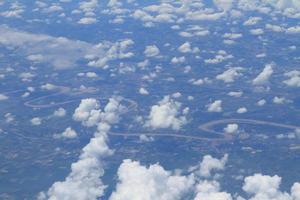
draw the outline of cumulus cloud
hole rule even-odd
[[[200,167],[199,172],[200,176],[205,177],[210,177],[212,172],[212,171],[223,170],[228,159],[228,155],[226,154],[225,154],[222,159],[213,158],[212,156],[208,155],[204,156],[204,157],[201,163],[200,162]]]
[[[238,124],[232,123],[234,124],[228,124],[224,129],[225,132],[228,133],[236,133],[237,132],[239,127]]]
[[[273,73],[273,69],[272,65],[268,64],[270,65],[266,65],[262,72],[252,81],[253,85],[262,85],[268,82],[269,79]]]
[[[41,125],[42,121],[42,119],[38,117],[35,117],[30,120],[32,125],[36,126]]]
[[[191,188],[194,183],[193,177],[187,177],[174,174],[171,172],[166,170],[158,164],[151,165],[148,167],[143,166],[138,162],[130,160],[124,160],[120,166],[118,170],[118,182],[115,191],[111,194],[110,200],[154,200],[152,199],[161,200],[178,200],[182,199],[187,192],[191,190]]]
[[[23,54],[30,59],[36,59],[40,62],[50,63],[54,67],[58,69],[64,69],[76,66],[78,66],[78,60],[87,59],[89,66],[104,67],[110,60],[127,58],[133,56],[133,53],[127,51],[127,47],[133,44],[133,41],[127,39],[114,43],[112,43],[105,41],[96,45],[77,40],[72,40],[62,37],[54,37],[47,35],[29,33],[11,28],[5,25],[0,25],[0,44],[18,49],[19,53]],[[33,57],[33,55],[38,55],[38,57]]]
[[[293,87],[300,87],[300,71],[296,70],[294,70],[286,73],[285,72],[285,76],[289,78],[290,79],[288,79],[282,82],[288,86]]]
[[[0,101],[6,100],[10,98],[4,94],[0,94]]]
[[[96,99],[83,99],[73,115],[75,120],[80,121],[86,126],[97,126],[97,130],[94,134],[94,136],[87,145],[83,148],[79,159],[71,165],[71,173],[62,181],[55,182],[48,190],[47,192],[43,192],[39,194],[39,199],[48,199],[53,200],[62,199],[66,200],[83,199],[95,200],[102,196],[103,196],[106,186],[102,183],[101,178],[104,174],[103,161],[104,158],[113,154],[113,150],[109,149],[107,142],[108,142],[107,133],[110,129],[111,124],[115,123],[119,120],[119,115],[123,109],[118,99],[111,98],[105,107],[102,112],[99,104]],[[93,118],[93,112],[100,113],[101,117],[97,120],[89,118]]]
[[[53,115],[56,117],[64,117],[66,114],[66,110],[63,108],[58,108],[58,109],[54,111]]]
[[[153,57],[159,55],[160,51],[157,46],[153,45],[148,45],[150,46],[146,46],[144,53],[146,57]]]
[[[54,138],[65,138],[72,139],[77,137],[77,132],[70,127],[69,127],[65,129],[65,131],[60,134],[56,134],[55,133]]]
[[[197,193],[195,198],[193,199],[196,200],[232,200],[232,195],[226,192],[221,192],[220,189],[220,185],[217,181],[213,181],[203,180],[204,181],[200,181],[196,187],[196,191]]]
[[[207,111],[210,112],[221,112],[223,111],[222,106],[222,100],[217,100],[213,102],[212,103],[207,105],[206,108],[207,106]]]
[[[162,128],[171,128],[175,130],[179,130],[181,127],[187,123],[186,114],[182,108],[180,107],[182,107],[181,103],[178,102],[170,98],[170,96],[165,96],[162,100],[158,102],[158,104],[151,107],[151,110],[145,125],[148,127],[155,128],[153,129]]]
[[[146,89],[142,87],[142,88],[139,89],[139,93],[142,95],[148,95],[149,93]]]
[[[299,197],[299,183],[295,183],[293,187],[292,188],[292,194],[289,194],[285,192],[280,192],[279,187],[281,183],[281,177],[277,176],[278,175],[270,176],[259,174],[255,174],[252,176],[246,177],[244,180],[243,190],[248,194],[252,196],[251,197],[250,200],[275,199],[273,200],[297,200]],[[294,197],[296,198],[292,198],[292,196]]]
[[[226,83],[234,82],[235,78],[241,75],[242,74],[238,72],[242,69],[240,68],[231,68],[227,70],[221,74],[217,75],[216,78],[217,80],[221,80],[225,82]]]

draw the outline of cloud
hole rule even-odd
[[[133,44],[133,41],[127,39],[112,43],[105,41],[96,45],[77,40],[72,40],[62,37],[54,37],[46,35],[29,33],[11,28],[5,25],[0,25],[0,44],[4,45],[8,48],[17,49],[17,52],[24,54],[27,58],[36,60],[38,57],[38,61],[48,63],[57,69],[64,69],[78,66],[78,60],[86,60],[89,66],[102,67],[106,66],[108,62],[117,59],[122,59],[132,57],[133,53],[127,51],[128,47]]]
[[[64,117],[66,114],[66,110],[63,108],[58,108],[58,109],[54,111],[53,115],[56,117]]]
[[[107,142],[108,142],[107,133],[110,129],[111,124],[116,123],[119,119],[119,115],[123,109],[118,99],[111,98],[102,111],[101,111],[99,103],[96,99],[83,99],[73,115],[75,120],[80,121],[86,126],[97,126],[97,130],[94,134],[94,136],[87,145],[83,148],[78,160],[71,165],[71,171],[64,181],[60,181],[56,182],[49,188],[47,192],[43,192],[39,194],[39,199],[46,199],[53,200],[62,199],[66,200],[83,199],[95,200],[102,196],[103,196],[106,186],[102,183],[101,178],[104,174],[103,161],[104,158],[113,154],[113,150],[109,149]],[[94,112],[100,113],[101,117],[97,120],[90,120]]]
[[[217,100],[213,102],[212,103],[207,105],[206,108],[207,106],[207,111],[210,112],[221,112],[223,111],[222,106],[222,100]]]
[[[159,55],[160,51],[157,46],[153,45],[148,45],[150,46],[146,46],[144,53],[146,57],[154,57],[158,55]]]
[[[151,110],[147,120],[145,126],[150,127],[154,129],[163,128],[171,128],[175,130],[179,130],[181,127],[187,123],[187,121],[184,110],[181,109],[181,103],[177,102],[170,98],[170,96],[165,96],[162,100],[158,102],[158,104],[151,107]]]
[[[97,19],[92,17],[83,17],[85,18],[81,18],[78,22],[78,24],[86,24],[84,25],[91,24],[95,24],[97,21]]]
[[[36,126],[41,125],[42,121],[42,119],[38,117],[35,117],[30,120],[32,125]]]
[[[234,0],[213,0],[213,1],[215,5],[218,9],[227,11],[228,10],[232,8],[232,3],[233,5]]]
[[[54,138],[58,139],[61,138],[65,138],[72,139],[77,137],[77,135],[76,131],[71,128],[72,127],[69,127],[65,129],[65,131],[60,134],[54,134]]]
[[[174,174],[171,172],[166,170],[158,164],[151,165],[148,167],[143,166],[138,162],[130,160],[124,160],[120,166],[118,170],[118,182],[115,191],[111,194],[110,200],[154,200],[179,200],[183,198],[186,193],[190,191],[191,188],[194,183],[193,177],[187,177]]]
[[[148,95],[149,93],[146,89],[142,87],[142,88],[139,89],[139,93],[142,95]]]
[[[272,65],[268,64],[269,65],[266,65],[262,72],[252,81],[253,85],[261,85],[266,84],[273,73],[273,69]]]
[[[3,101],[9,99],[9,97],[3,94],[0,94],[0,101]]]
[[[231,68],[227,70],[221,74],[217,75],[216,78],[217,80],[221,80],[225,82],[225,83],[229,83],[234,82],[235,78],[241,75],[241,73],[237,72],[241,70],[241,68]]]
[[[224,129],[225,132],[228,133],[233,134],[231,133],[236,133],[237,132],[239,127],[238,124],[234,124],[236,123],[232,124],[228,124]]]
[[[248,194],[252,196],[251,197],[250,200],[261,200],[265,199],[284,200],[292,200],[291,196],[287,193],[279,191],[279,187],[281,183],[281,177],[277,176],[278,175],[272,176],[268,176],[260,174],[255,174],[252,176],[246,177],[244,180],[243,190]]]
[[[288,86],[293,87],[300,87],[300,71],[296,70],[294,70],[289,72],[288,72],[284,74],[285,76],[289,78],[290,79],[288,79],[282,82]]]
[[[221,160],[211,157],[213,156],[208,155],[204,156],[204,157],[201,163],[200,164],[199,175],[203,177],[210,177],[213,170],[214,171],[219,170],[223,170],[228,159],[228,154],[224,155],[222,159],[219,159]]]
[[[178,49],[179,52],[184,53],[188,53],[192,52],[192,50],[191,46],[189,42],[186,42],[182,44]]]
[[[205,181],[200,181],[196,187],[196,191],[197,193],[195,198],[193,199],[196,200],[232,200],[232,198],[231,194],[224,192],[220,192],[220,185],[217,181],[213,181],[203,180]]]

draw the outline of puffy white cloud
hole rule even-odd
[[[42,84],[41,89],[46,90],[53,90],[57,89],[57,86],[49,83],[47,83],[43,85]]]
[[[144,95],[148,95],[150,93],[144,88],[140,88],[139,91],[140,94]]]
[[[90,99],[85,99],[81,100],[79,107],[77,107],[73,115],[73,119],[76,121],[81,121],[83,125],[88,126],[95,126],[100,120],[101,111],[99,110],[100,106],[98,101],[96,99],[88,98]]]
[[[289,34],[299,34],[300,32],[300,26],[293,26],[295,27],[290,27],[286,29],[286,32]]]
[[[81,18],[78,22],[78,24],[86,24],[84,25],[91,24],[95,24],[97,21],[97,19],[92,17],[83,17],[85,18]]]
[[[247,112],[248,111],[246,107],[241,107],[237,109],[237,113],[242,114]]]
[[[268,176],[260,174],[256,174],[252,176],[250,176],[245,178],[243,188],[244,191],[253,196],[249,199],[252,200],[261,200],[265,199],[284,200],[292,200],[292,199],[288,193],[283,192],[279,191],[279,187],[281,182],[281,177],[277,176],[278,175],[272,176]]]
[[[222,159],[213,158],[212,156],[208,155],[204,156],[204,157],[201,163],[200,164],[200,168],[198,172],[200,176],[205,177],[210,177],[213,170],[214,171],[223,170],[228,159],[228,155],[226,154],[225,154]]]
[[[103,51],[102,54],[95,54],[95,52],[91,52],[91,54],[85,56],[85,58],[89,60],[88,65],[94,67],[104,68],[104,69],[108,68],[107,64],[109,63],[107,62],[117,59],[122,59],[129,58],[135,55],[134,54],[134,53],[128,51],[129,47],[135,43],[130,39],[126,39],[122,40],[112,44],[113,43],[104,42],[99,44],[94,47],[100,50],[99,51]],[[105,51],[101,50],[105,49]]]
[[[240,97],[244,94],[243,93],[242,91],[236,91],[238,92],[232,91],[228,93],[229,96],[234,97]]]
[[[264,30],[260,28],[256,28],[258,29],[251,29],[250,32],[252,35],[260,35],[264,34]]]
[[[179,200],[183,198],[186,193],[190,191],[194,183],[194,180],[192,176],[190,177],[176,175],[171,172],[166,170],[158,164],[151,165],[148,167],[143,166],[138,162],[130,160],[124,160],[120,166],[118,170],[118,182],[115,191],[111,194],[110,200],[154,200]]]
[[[232,124],[228,124],[224,129],[225,132],[228,133],[236,133],[237,132],[239,127],[238,124],[234,124],[236,123]]]
[[[257,104],[259,106],[264,106],[266,104],[266,100],[264,99],[262,99],[258,101]]]
[[[273,98],[273,103],[278,104],[283,104],[289,101],[284,97],[280,97],[276,96]]]
[[[296,70],[294,70],[286,73],[285,72],[285,76],[289,78],[290,79],[288,79],[282,82],[288,86],[293,87],[300,87],[300,71]]]
[[[220,192],[220,184],[216,181],[209,181],[205,180],[199,182],[196,187],[196,191],[197,193],[195,198],[193,199],[196,200],[232,200],[232,198],[231,194],[224,192]]]
[[[54,111],[53,115],[56,117],[64,117],[66,114],[66,110],[63,108],[58,108],[58,109]]]
[[[83,148],[80,156],[78,160],[72,164],[70,174],[66,177],[64,181],[60,181],[56,182],[45,192],[40,193],[39,199],[44,199],[55,200],[62,199],[66,200],[81,199],[95,200],[102,196],[106,187],[102,182],[101,179],[104,173],[103,164],[103,158],[104,158],[113,154],[113,150],[110,149],[107,144],[107,133],[110,129],[110,125],[117,122],[119,118],[118,116],[123,108],[118,100],[118,99],[111,98],[101,113],[101,119],[97,123],[92,119],[93,123],[84,124],[92,115],[93,110],[100,111],[100,106],[96,99],[83,99],[73,115],[76,120],[82,121],[84,125],[91,126],[97,126],[97,130],[94,134],[94,136],[87,145]]]
[[[145,126],[150,127],[155,129],[160,128],[171,128],[175,130],[179,130],[181,127],[187,123],[187,120],[184,112],[181,108],[181,103],[177,102],[170,98],[170,96],[165,96],[162,100],[158,102],[158,105],[151,106],[151,110],[147,120]]]
[[[268,64],[269,65],[266,65],[262,72],[251,82],[255,85],[262,85],[268,82],[269,79],[273,73],[273,69],[272,65]]]
[[[150,137],[144,134],[142,134],[139,136],[139,140],[142,142],[150,142],[154,141],[154,138],[150,136]]]
[[[36,126],[41,125],[42,121],[42,119],[38,117],[35,117],[30,120],[32,125]]]
[[[234,0],[213,0],[214,3],[216,7],[220,9],[220,10],[224,10],[226,11],[232,8],[232,3],[233,5]]]
[[[61,135],[62,137],[67,138],[73,138],[77,137],[77,134],[75,130],[74,130],[70,127],[66,128],[66,129]]]
[[[207,105],[206,108],[207,106],[207,111],[210,112],[221,112],[223,111],[222,106],[222,100],[217,100],[213,102],[212,103]]]
[[[186,42],[183,44],[179,47],[178,46],[178,51],[182,53],[187,53],[192,52],[191,44],[188,42]]]
[[[144,53],[146,57],[153,57],[159,55],[160,51],[157,46],[153,45],[148,45],[150,46],[146,46]]]
[[[291,194],[293,199],[296,200],[300,200],[300,183],[294,183],[291,189]]]
[[[262,18],[260,17],[250,17],[248,20],[243,23],[243,25],[248,26],[254,25],[258,23],[258,22],[262,20]]]
[[[241,75],[242,74],[238,72],[242,69],[240,68],[231,68],[227,70],[221,74],[217,75],[216,78],[217,80],[221,80],[225,82],[226,83],[234,82],[235,78]]]
[[[6,100],[10,98],[4,94],[0,94],[0,101]]]

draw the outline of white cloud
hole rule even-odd
[[[243,93],[242,91],[238,91],[234,92],[236,91],[232,91],[228,93],[229,96],[234,97],[240,97],[244,94]]]
[[[42,122],[41,118],[37,117],[35,117],[30,120],[32,124],[32,125],[37,126],[41,124]]]
[[[47,83],[43,85],[42,84],[41,89],[46,90],[53,90],[57,89],[57,86],[54,85],[49,83]]]
[[[266,100],[264,99],[262,99],[258,101],[257,104],[259,106],[264,106],[266,104]]]
[[[285,72],[285,76],[289,78],[290,79],[288,79],[282,82],[288,86],[293,87],[300,87],[300,71],[296,70],[294,70],[286,73]]]
[[[146,89],[142,87],[142,88],[139,89],[139,93],[142,95],[148,95],[149,93]]]
[[[179,47],[178,46],[178,51],[182,53],[188,53],[192,52],[192,50],[191,46],[189,42],[186,42],[183,44]]]
[[[155,138],[151,137],[146,136],[148,135],[142,134],[139,136],[139,140],[143,142],[151,142],[155,140],[153,139]]]
[[[0,94],[0,101],[3,101],[9,99],[9,97],[3,94]]]
[[[240,114],[246,113],[248,111],[246,107],[241,107],[237,109],[237,113]]]
[[[241,73],[238,72],[242,69],[241,68],[237,68],[237,67],[235,68],[231,68],[227,70],[221,74],[217,75],[216,78],[217,80],[221,80],[225,82],[225,83],[229,83],[234,82],[235,78],[242,75],[241,74]]]
[[[223,156],[223,158],[219,160],[220,159],[213,158],[212,156],[208,155],[204,156],[204,157],[201,163],[200,164],[199,175],[203,177],[210,177],[213,170],[214,171],[223,170],[228,159],[228,155],[227,154]]]
[[[53,115],[56,117],[64,117],[66,114],[66,110],[63,108],[58,108],[58,109],[54,111]]]
[[[157,46],[153,45],[148,45],[150,46],[146,46],[144,53],[146,57],[153,57],[159,55],[160,51]]]
[[[228,10],[232,8],[232,3],[233,5],[234,0],[213,0],[213,1],[215,5],[218,9],[227,11]]]
[[[264,34],[264,30],[260,28],[256,28],[258,29],[251,29],[250,32],[252,35],[260,35]]]
[[[231,194],[224,192],[220,192],[220,184],[216,181],[211,181],[203,180],[205,181],[200,181],[196,187],[197,196],[193,199],[196,200],[232,200],[232,198]]]
[[[207,111],[210,112],[221,112],[223,111],[222,106],[222,100],[217,100],[213,102],[212,103],[207,105],[206,108],[207,106]]]
[[[56,182],[45,192],[40,193],[39,199],[46,199],[53,200],[62,199],[67,200],[82,199],[95,200],[102,196],[103,196],[106,186],[102,183],[101,178],[104,174],[103,161],[104,158],[113,154],[113,150],[110,149],[107,144],[107,133],[110,129],[110,125],[117,122],[119,118],[119,115],[123,109],[118,99],[111,98],[105,107],[102,112],[99,104],[96,99],[83,99],[73,115],[77,121],[82,121],[83,125],[90,126],[97,126],[97,130],[94,134],[94,136],[87,145],[83,148],[78,161],[74,162],[71,167],[71,171],[65,180]],[[97,121],[93,120],[89,121],[89,119],[93,116],[92,111],[97,111],[101,112],[101,119]],[[94,122],[85,124],[88,119],[89,122],[93,121]]]
[[[158,102],[158,105],[151,106],[151,110],[145,125],[148,127],[155,128],[153,129],[162,128],[171,128],[175,130],[179,130],[182,126],[186,124],[187,122],[186,116],[181,108],[181,103],[175,101],[168,96],[165,96],[162,100]]]
[[[75,130],[74,130],[70,127],[69,127],[65,129],[65,131],[60,134],[56,134],[55,133],[54,138],[65,138],[72,139],[77,137],[77,134]]]
[[[232,124],[228,124],[224,129],[225,132],[228,133],[236,133],[237,132],[239,127],[238,124],[234,124],[236,123]]]
[[[244,181],[243,190],[247,193],[252,196],[249,200],[261,200],[265,199],[284,200],[292,200],[292,199],[288,193],[283,192],[279,191],[279,187],[281,182],[281,178],[277,175],[273,176],[268,176],[260,174],[255,174],[252,176],[246,177]]]
[[[273,98],[273,103],[278,104],[283,104],[289,101],[284,97],[280,97],[276,96]]]
[[[268,82],[269,79],[273,73],[273,69],[272,65],[268,64],[270,65],[266,65],[262,72],[251,82],[255,85],[262,85]]]
[[[81,18],[78,22],[78,24],[85,24],[86,25],[91,24],[95,24],[97,21],[97,19],[92,17],[83,17],[85,18]]]
[[[187,192],[189,192],[194,183],[193,177],[187,177],[173,174],[172,172],[166,170],[158,164],[151,165],[148,167],[143,166],[138,162],[130,160],[124,160],[120,166],[118,170],[118,182],[115,191],[111,194],[110,200],[155,200],[178,200],[182,199]]]

